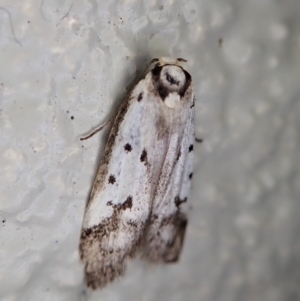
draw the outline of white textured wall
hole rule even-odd
[[[253,301],[292,301],[300,299],[300,242],[299,238],[300,224],[300,89],[300,0],[273,1],[269,0],[231,0],[158,1],[46,0],[0,0],[0,219],[0,299],[5,301],[24,300],[126,300]],[[86,142],[80,142],[79,137],[107,119],[116,109],[126,94],[126,87],[131,85],[150,59],[159,56],[185,57],[189,62],[188,68],[193,76],[197,99],[196,110],[197,136],[203,138],[204,142],[195,146],[196,155],[193,188],[190,199],[192,210],[182,258],[178,264],[171,266],[152,266],[138,260],[129,265],[126,276],[101,291],[94,293],[85,290],[83,283],[83,268],[78,259],[78,241],[85,204],[108,132],[105,130]]]

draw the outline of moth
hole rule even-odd
[[[85,266],[85,278],[87,286],[93,289],[101,288],[118,277],[124,274],[127,259],[135,256],[138,252],[148,261],[170,263],[178,261],[181,252],[187,223],[187,200],[191,184],[193,165],[194,121],[194,107],[195,103],[191,76],[183,67],[184,59],[161,58],[152,60],[143,75],[121,105],[115,117],[85,211],[81,233],[79,249],[81,259]]]

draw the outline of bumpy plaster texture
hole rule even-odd
[[[300,73],[300,4],[298,0],[275,1],[267,0],[134,1],[58,0],[20,1],[0,0],[0,7],[0,228],[0,299],[5,301],[20,300],[173,300],[208,301],[257,300],[272,301],[300,299],[299,273],[300,189],[300,147],[299,143],[300,121],[299,83]],[[193,76],[197,100],[196,109],[196,135],[205,141],[194,146],[196,155],[193,188],[190,199],[191,208],[189,225],[182,257],[179,263],[171,266],[152,266],[137,259],[131,263],[125,276],[103,290],[94,293],[86,290],[83,284],[83,266],[79,263],[78,250],[79,235],[85,205],[109,129],[82,143],[78,138],[109,118],[116,109],[150,58],[161,56],[185,57],[188,61],[187,68]]]

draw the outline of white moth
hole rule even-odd
[[[143,257],[153,262],[177,262],[181,251],[187,222],[187,199],[191,184],[194,135],[194,99],[191,75],[181,66],[183,59],[160,58],[152,60],[145,73],[121,105],[115,118],[93,186],[84,216],[79,247],[81,259],[85,264],[85,279],[88,286],[94,289],[102,287],[124,273],[127,259],[140,251]]]

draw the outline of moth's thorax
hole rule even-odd
[[[161,72],[160,75],[160,81],[162,85],[163,89],[165,89],[169,91],[169,92],[165,99],[164,100],[165,103],[168,107],[173,108],[178,104],[179,104],[181,98],[179,93],[180,91],[184,86],[186,82],[186,78],[182,68],[179,67],[175,65],[168,65],[163,67]]]
[[[171,91],[177,91],[177,92],[184,86],[186,81],[186,77],[184,72],[181,67],[179,67],[175,65],[167,65],[162,68],[160,75],[160,80],[163,85]]]
[[[153,81],[156,90],[160,97],[164,102],[166,106],[170,108],[174,108],[182,101],[185,94],[191,83],[191,75],[180,66],[171,64],[167,64],[162,66],[158,65],[155,66],[152,71]]]

